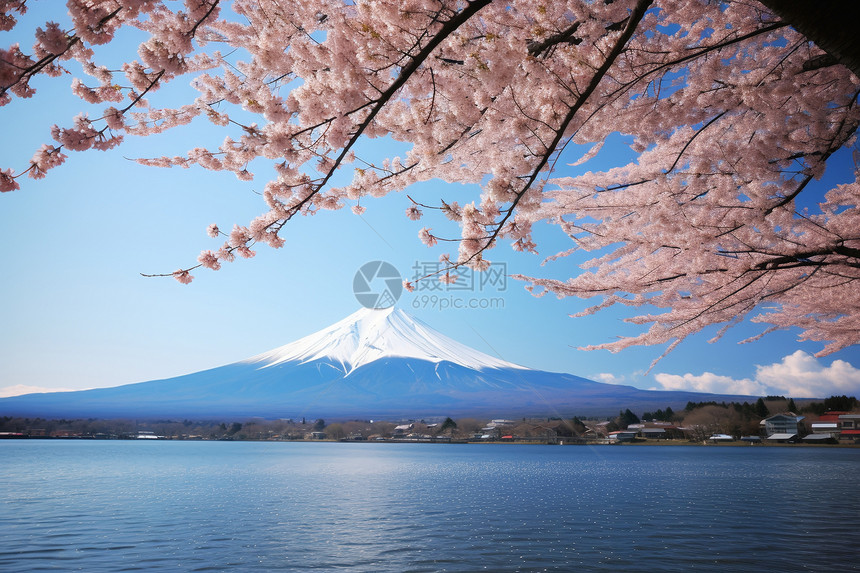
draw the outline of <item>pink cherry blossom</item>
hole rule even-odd
[[[194,278],[189,271],[180,269],[171,274],[176,280],[182,284],[190,284]]]
[[[457,277],[456,273],[446,272],[439,275],[439,281],[445,284],[455,284],[457,281]]]
[[[222,267],[218,259],[217,255],[210,250],[202,251],[198,258],[198,262],[203,266],[212,270],[218,270]]]
[[[241,256],[246,259],[253,258],[256,254],[256,252],[244,246],[236,247],[236,252]]]
[[[422,243],[430,247],[434,246],[438,243],[437,238],[430,233],[431,229],[424,227],[419,232],[419,237]]]
[[[48,22],[35,31],[31,45],[0,48],[0,107],[18,98],[38,103],[42,82],[82,97],[86,111],[50,130],[54,143],[22,155],[17,169],[0,168],[0,192],[19,190],[21,175],[41,180],[72,151],[106,150],[123,144],[125,135],[147,137],[203,120],[210,123],[185,154],[136,159],[144,165],[230,171],[243,185],[271,165],[271,180],[263,185],[260,217],[234,226],[223,248],[200,254],[199,265],[166,274],[186,284],[197,266],[213,269],[235,256],[254,257],[253,244],[283,247],[282,229],[296,216],[349,207],[361,215],[368,200],[434,181],[481,186],[480,199],[460,193],[458,184],[406,209],[407,219],[439,218],[418,232],[420,241],[432,248],[442,239],[458,242],[457,256],[441,256],[444,280],[454,280],[458,267],[488,268],[490,251],[505,241],[519,252],[539,252],[535,229],[550,225],[568,244],[544,257],[557,267],[578,256],[568,278],[520,277],[535,292],[592,299],[591,313],[616,305],[629,306],[638,334],[593,345],[615,351],[638,343],[675,345],[689,335],[716,324],[718,337],[744,317],[766,324],[762,329],[798,327],[801,338],[822,342],[827,353],[860,341],[860,319],[853,281],[860,279],[860,184],[855,173],[844,174],[820,200],[810,190],[839,152],[854,147],[860,122],[858,40],[850,7],[840,7],[846,17],[815,26],[816,4],[766,0],[743,2],[696,0],[534,1],[376,0],[372,2],[282,2],[275,0],[168,2],[161,0],[96,1],[68,0],[69,28]],[[14,29],[26,6],[24,0],[0,0],[0,30]],[[122,28],[133,28],[141,42],[132,53],[104,55]],[[197,92],[176,107],[166,107],[162,88],[178,80]],[[400,142],[396,157],[371,157],[374,138]],[[629,144],[630,154],[606,157],[612,138]],[[459,224],[459,236],[433,235],[430,227],[448,225]]]
[[[11,168],[8,169],[0,170],[0,192],[5,192],[14,191],[19,189],[19,184],[15,180],[13,176],[13,172]]]
[[[216,255],[219,261],[232,262],[236,259],[232,249],[227,245],[225,245],[219,249],[216,253]]]
[[[250,231],[246,227],[242,227],[235,225],[230,234],[228,242],[231,247],[241,247],[246,245],[250,240]]]
[[[53,55],[61,55],[68,47],[68,38],[56,22],[48,22],[45,29],[37,28],[35,37],[40,47],[45,53]]]
[[[45,177],[47,171],[62,164],[67,158],[66,154],[61,153],[60,149],[50,145],[43,144],[38,152],[36,152],[31,160],[31,165],[27,175],[34,179],[40,179]]]

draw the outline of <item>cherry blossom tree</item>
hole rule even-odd
[[[460,225],[457,254],[443,255],[446,282],[458,266],[486,269],[491,251],[503,239],[517,250],[538,253],[532,230],[537,222],[551,222],[570,238],[571,248],[549,260],[581,252],[594,253],[568,281],[521,276],[536,293],[599,299],[586,314],[617,304],[639,309],[632,322],[647,326],[640,335],[597,346],[615,351],[636,344],[676,343],[710,325],[722,325],[718,335],[747,316],[776,328],[799,327],[803,339],[827,342],[823,354],[858,342],[860,315],[854,281],[860,278],[860,188],[855,177],[809,200],[810,188],[835,153],[856,145],[860,64],[855,30],[859,9],[846,2],[662,0],[567,1],[405,0],[283,2],[275,0],[67,0],[71,29],[50,21],[36,31],[33,46],[0,48],[0,104],[37,95],[30,82],[35,76],[72,77],[71,88],[84,102],[103,106],[99,118],[83,114],[51,131],[52,142],[36,150],[29,165],[0,169],[0,191],[17,191],[25,178],[40,179],[75,151],[110,149],[126,137],[154,135],[202,120],[223,128],[222,142],[205,141],[182,156],[139,159],[145,165],[232,171],[240,181],[250,181],[262,165],[273,166],[277,175],[264,186],[265,213],[226,232],[213,225],[206,232],[223,243],[199,255],[197,265],[166,274],[186,284],[199,266],[215,270],[239,257],[252,258],[256,244],[282,247],[281,229],[294,217],[349,206],[360,215],[370,197],[379,197],[433,179],[480,184],[481,200],[462,204],[448,196],[413,203],[405,213],[413,221],[436,209]],[[134,28],[146,38],[118,71],[99,60],[122,28]],[[620,134],[636,154],[635,161],[608,169],[586,171],[606,140]],[[357,150],[360,141],[384,136],[402,143],[405,152],[382,162],[363,161]],[[195,88],[198,96],[178,107],[158,107],[158,89],[181,78]],[[13,30],[28,0],[0,0],[0,30]],[[444,239],[427,225],[418,234],[429,247]]]

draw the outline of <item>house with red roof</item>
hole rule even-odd
[[[849,412],[839,411],[828,411],[823,414],[815,421],[810,424],[811,433],[803,438],[803,441],[809,443],[832,443],[839,439],[840,429],[839,416],[845,414],[849,414]]]
[[[848,441],[856,443],[860,443],[860,414],[854,413],[846,413],[838,415],[839,425],[839,437],[840,441]]]

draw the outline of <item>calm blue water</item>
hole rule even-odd
[[[860,506],[860,449],[737,447],[687,447],[458,445],[298,443],[29,441],[0,441],[0,571],[353,571],[357,572],[516,571],[860,571],[860,548],[856,535]]]

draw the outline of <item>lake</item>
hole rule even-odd
[[[856,571],[860,565],[858,538],[860,449],[805,447],[459,445],[342,443],[3,440],[0,449],[0,571],[346,571],[350,572],[593,571]]]

